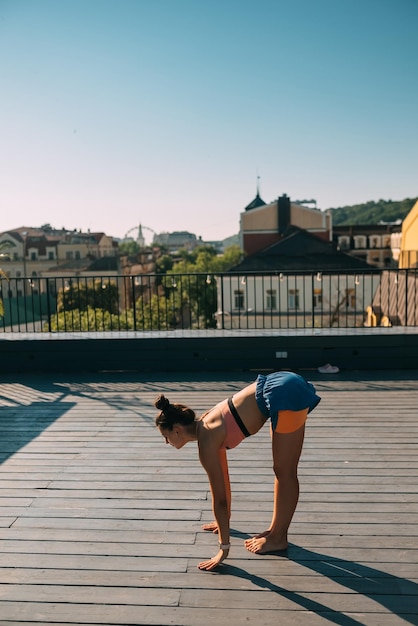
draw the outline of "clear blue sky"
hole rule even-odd
[[[120,237],[140,223],[156,231],[189,230],[205,240],[225,238],[239,231],[239,214],[255,195],[258,174],[262,199],[269,202],[286,192],[293,199],[315,198],[320,209],[380,199],[398,200],[418,196],[418,0],[0,0],[0,230],[49,223],[56,227],[89,229]]]

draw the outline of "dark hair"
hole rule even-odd
[[[173,404],[162,394],[160,394],[155,401],[154,406],[161,411],[155,420],[156,427],[172,431],[175,424],[181,424],[185,426],[190,426],[195,420],[195,412],[190,408],[182,404]]]

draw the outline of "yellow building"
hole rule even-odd
[[[399,261],[399,269],[415,268],[418,267],[418,200],[403,221],[402,226],[402,234]]]

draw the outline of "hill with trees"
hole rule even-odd
[[[377,224],[380,222],[393,222],[404,219],[418,199],[418,198],[407,198],[400,201],[385,200],[371,201],[361,204],[328,209],[332,212],[333,225],[356,225]]]

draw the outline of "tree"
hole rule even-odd
[[[167,296],[174,299],[174,308],[181,317],[183,322],[189,322],[197,327],[212,328],[217,327],[214,315],[217,309],[217,295],[216,274],[226,270],[240,261],[243,253],[238,246],[232,246],[222,255],[218,255],[215,249],[211,246],[198,247],[192,252],[183,252],[181,261],[174,264],[172,269],[167,274],[167,279],[164,283]]]
[[[218,255],[213,261],[213,271],[217,271],[222,272],[226,271],[239,263],[243,260],[244,256],[243,250],[237,245],[232,245],[227,248],[222,255]]]
[[[167,330],[176,326],[176,321],[175,312],[170,306],[170,298],[161,297],[154,295],[148,300],[141,297],[135,302],[135,317],[137,330]]]
[[[128,330],[133,328],[133,320],[128,316],[120,316],[109,312],[100,308],[98,309],[88,306],[85,310],[75,309],[62,311],[51,317],[49,324],[44,324],[44,331],[62,331],[66,332],[71,331],[99,331]]]
[[[385,222],[393,222],[397,220],[403,220],[407,215],[418,198],[407,198],[401,201],[384,200],[370,201],[356,205],[346,206],[330,209],[334,225],[356,225],[377,224],[382,221]]]
[[[172,256],[168,254],[163,254],[161,257],[156,260],[156,269],[157,273],[161,273],[164,274],[168,271],[171,270],[174,264],[174,260]]]
[[[140,250],[140,247],[136,241],[132,240],[131,241],[127,241],[119,243],[118,250],[118,254],[121,256],[136,257],[136,256]]]
[[[117,314],[119,308],[118,291],[115,281],[100,279],[90,280],[79,278],[69,280],[64,288],[59,291],[57,298],[57,308],[58,312],[75,310],[76,309],[83,311],[89,307],[93,309],[101,309],[112,314]]]

